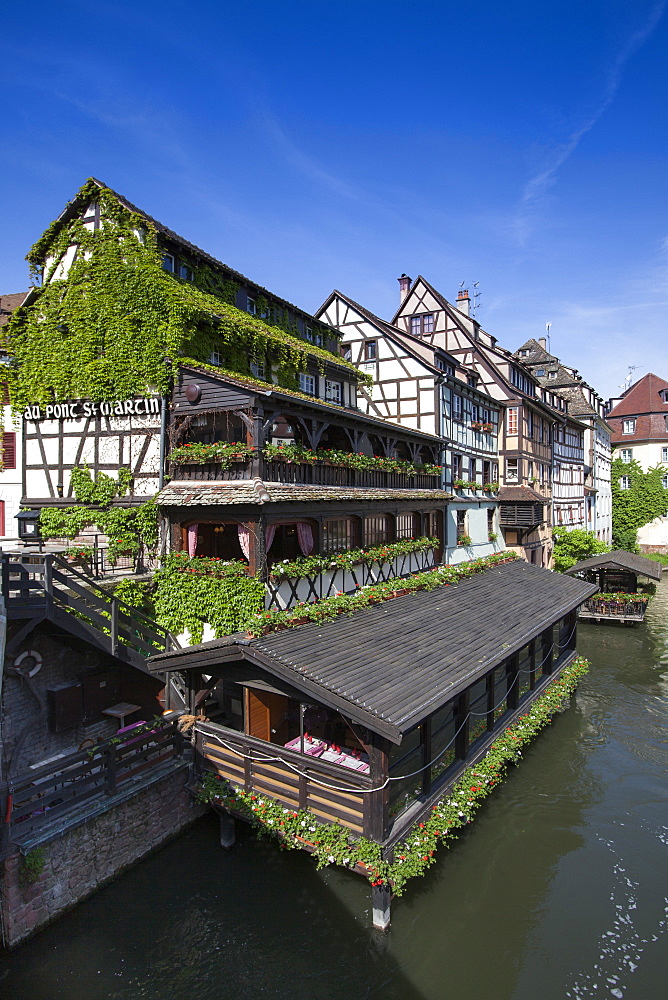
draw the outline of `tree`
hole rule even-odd
[[[582,560],[594,555],[609,551],[610,547],[605,543],[597,539],[593,532],[579,529],[571,530],[557,527],[553,529],[554,550],[553,551],[554,567],[556,571],[563,572]]]
[[[649,469],[645,472],[637,461],[624,462],[617,457],[612,464],[612,522],[614,547],[637,553],[636,537],[638,529],[658,517],[668,513],[668,491],[662,483],[668,471],[665,466],[660,465]],[[619,484],[623,476],[624,488]]]

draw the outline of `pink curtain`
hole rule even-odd
[[[266,528],[265,533],[265,548],[266,552],[269,552],[275,536],[276,529],[276,525],[272,524],[268,524]]]
[[[241,549],[244,556],[249,560],[250,550],[250,529],[244,524],[238,523],[238,536]]]
[[[197,540],[199,525],[196,523],[188,526],[187,531],[187,547],[188,555],[191,559],[195,556],[197,544]]]
[[[300,521],[296,523],[297,533],[299,545],[302,554],[306,556],[310,554],[314,547],[314,540],[311,525],[307,522]]]

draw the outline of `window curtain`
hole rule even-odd
[[[239,523],[238,526],[238,536],[240,547],[245,558],[249,561],[250,551],[250,531],[247,525]]]
[[[199,523],[188,525],[187,530],[187,551],[190,558],[194,557],[196,552]]]
[[[300,521],[296,523],[298,540],[300,549],[303,555],[306,556],[310,554],[314,547],[314,540],[311,526],[308,522]]]
[[[272,545],[275,536],[276,528],[276,524],[268,524],[265,530],[265,551],[268,553]]]

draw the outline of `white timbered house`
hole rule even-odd
[[[498,437],[501,408],[493,398],[476,387],[475,373],[466,369],[449,352],[385,322],[342,293],[334,291],[317,313],[318,318],[340,331],[345,356],[374,379],[372,385],[361,387],[358,393],[360,405],[369,414],[439,436],[445,440],[441,454],[443,487],[455,491],[456,497],[448,507],[446,558],[451,563],[499,550],[498,504],[496,498],[498,486]]]
[[[4,366],[8,366],[11,358],[3,348],[0,352],[0,406],[2,410],[2,426],[0,430],[2,437],[2,452],[0,468],[0,542],[6,543],[17,538],[17,525],[16,516],[20,509],[22,489],[21,468],[21,449],[22,445],[21,422],[15,418],[9,403],[8,387],[1,374]],[[27,302],[31,293],[25,292],[0,295],[0,333],[6,325],[13,313]]]
[[[499,437],[499,518],[506,545],[538,565],[549,566],[551,559],[552,443],[555,427],[566,422],[566,402],[538,383],[529,370],[508,351],[498,345],[495,337],[485,331],[471,314],[468,291],[460,291],[456,305],[452,304],[421,276],[414,281],[405,275],[400,278],[401,304],[392,321],[393,325],[454,357],[460,365],[475,372],[477,386],[506,410]]]

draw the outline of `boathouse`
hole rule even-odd
[[[579,618],[600,621],[609,620],[634,623],[643,622],[650,594],[645,585],[638,583],[639,576],[650,581],[660,581],[663,568],[661,564],[639,555],[622,550],[617,550],[582,560],[567,570],[566,574],[597,583],[599,592],[584,602],[579,611]]]
[[[462,769],[483,754],[500,730],[505,729],[576,656],[576,608],[596,590],[596,584],[559,575],[511,557],[455,584],[406,594],[324,622],[306,624],[252,638],[239,634],[151,657],[150,668],[159,673],[180,672],[193,692],[214,692],[226,714],[220,722],[199,722],[195,728],[198,768],[214,772],[235,787],[271,797],[291,809],[308,809],[320,822],[337,823],[383,846],[386,853],[445,795]]]

